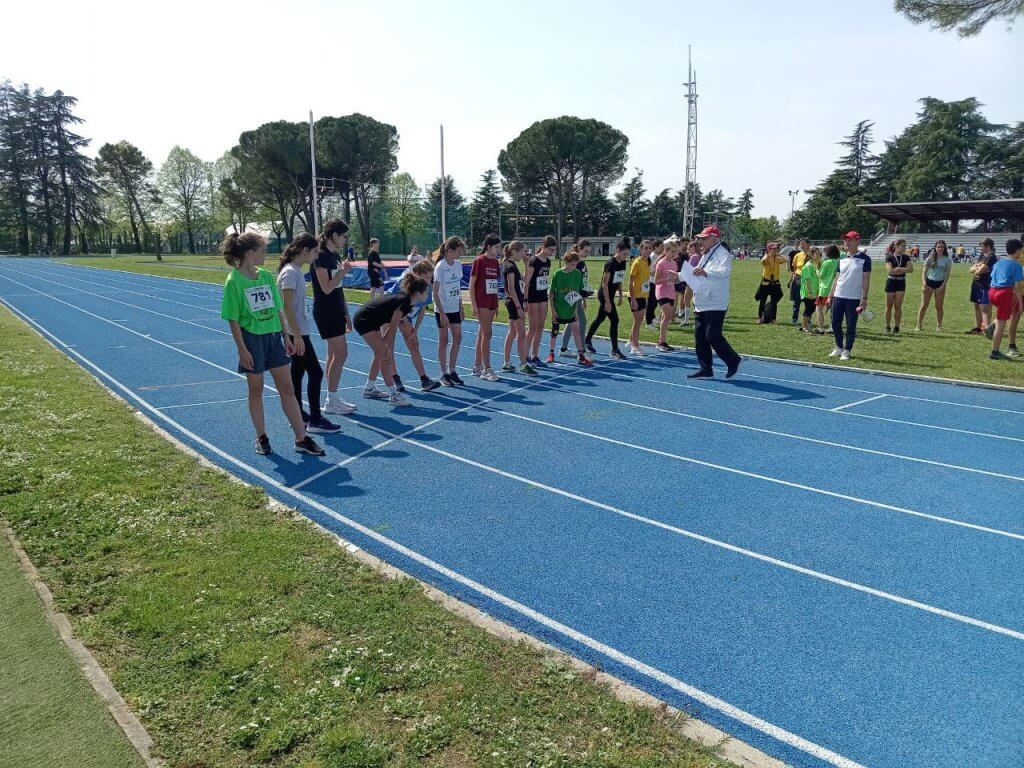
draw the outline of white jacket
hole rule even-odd
[[[707,253],[702,256],[700,265],[708,275],[693,277],[691,287],[694,293],[694,304],[696,312],[707,311],[723,311],[728,309],[730,292],[730,280],[734,257],[724,245],[718,243]]]

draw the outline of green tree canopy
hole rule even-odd
[[[999,19],[1005,20],[1010,28],[1018,17],[1024,13],[1024,0],[895,0],[895,9],[914,23],[924,23],[942,31],[956,30],[961,37],[969,37],[975,35],[990,22]]]

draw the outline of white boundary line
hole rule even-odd
[[[96,378],[102,378],[154,416],[221,459],[245,471],[267,485],[330,517],[340,523],[455,582],[515,612],[648,678],[666,686],[780,742],[840,768],[864,768],[864,766],[753,715],[598,641],[448,568],[292,489],[209,443],[151,405],[90,360],[72,348],[1,297],[0,302],[27,323],[93,370]],[[407,441],[415,445],[422,445],[413,441]]]
[[[868,398],[851,403],[846,404],[830,409],[831,412],[838,412],[887,397],[887,394],[880,394],[873,397]]]

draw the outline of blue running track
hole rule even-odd
[[[686,381],[695,359],[684,351],[614,362],[602,354],[593,370],[562,364],[547,367],[538,381],[512,374],[496,384],[465,376],[467,387],[412,395],[415,407],[400,410],[352,396],[360,407],[339,435],[328,437],[325,460],[294,454],[285,418],[271,400],[267,409],[269,434],[281,452],[257,457],[233,344],[219,314],[220,286],[34,260],[0,260],[0,301],[94,375],[195,450],[380,558],[555,646],[586,660],[790,764],[804,766],[1023,766],[1024,751],[1024,394],[748,359],[736,380]],[[369,349],[353,336],[343,386],[360,386],[371,359]],[[419,332],[429,371],[436,374],[434,323],[428,319]],[[471,365],[475,327],[468,323],[460,360]],[[417,381],[400,340],[395,350],[406,381]]]

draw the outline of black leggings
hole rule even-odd
[[[290,371],[295,395],[301,410],[302,406],[302,382],[304,374],[308,376],[307,387],[307,397],[310,418],[317,419],[321,417],[320,399],[323,371],[309,336],[305,334],[302,338],[304,345],[304,355],[292,355]]]
[[[612,309],[608,312],[605,311],[605,306],[603,294],[599,292],[598,297],[598,313],[588,330],[586,338],[587,344],[591,343],[593,337],[600,326],[607,317],[610,321],[610,332],[612,351],[618,351],[618,331],[619,319],[616,306],[613,301],[608,301]]]

